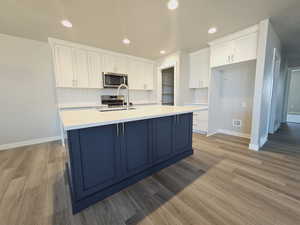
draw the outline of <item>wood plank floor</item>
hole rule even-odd
[[[295,150],[299,148],[299,143],[284,142],[288,137],[296,133],[283,126],[281,135],[273,136],[262,152],[255,152],[248,150],[248,140],[220,134],[208,137],[197,134],[193,136],[194,155],[145,179],[75,215],[71,215],[69,191],[64,173],[65,154],[62,148],[58,142],[35,145],[19,149],[0,152],[0,225],[98,225],[102,224],[123,225],[141,224],[150,225],[276,225],[295,225],[300,224],[300,154]]]

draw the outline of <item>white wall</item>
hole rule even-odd
[[[252,125],[250,149],[257,150],[266,142],[268,134],[268,121],[270,109],[269,108],[269,104],[271,100],[273,72],[272,70],[273,66],[273,57],[274,47],[281,53],[281,45],[280,40],[274,30],[269,20],[265,20],[260,22],[259,26],[258,49],[257,61],[255,86],[252,121]]]
[[[57,115],[54,85],[54,79],[51,61],[51,53],[49,45],[46,43],[5,35],[0,34],[0,101],[1,109],[0,124],[1,128],[0,139],[0,148],[9,147],[11,143],[22,142],[30,140],[51,137],[55,137],[59,135],[58,115]]]

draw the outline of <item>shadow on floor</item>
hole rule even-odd
[[[72,215],[71,210],[69,190],[68,183],[57,180],[54,192],[59,194],[62,199],[58,199],[58,196],[54,196],[53,200],[54,206],[62,209],[61,214],[54,215],[54,217],[59,216],[60,218],[52,218],[52,221],[64,221],[65,225],[69,224],[73,225],[77,224],[84,225],[93,224],[102,225],[110,225],[123,224],[130,225],[139,224],[142,222],[146,224],[165,224],[158,221],[164,221],[166,215],[159,213],[155,213],[156,209],[160,208],[177,194],[196,180],[205,173],[189,156],[188,158],[168,167],[113,195],[95,204],[75,215]],[[62,184],[65,188],[65,192],[66,196],[63,196]],[[63,210],[62,207],[67,204],[67,210]],[[66,180],[68,176],[62,176],[61,179]],[[63,198],[68,203],[62,203]]]

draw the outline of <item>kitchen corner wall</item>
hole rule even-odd
[[[58,114],[56,108],[53,70],[52,69],[50,46],[46,43],[17,37],[0,34],[0,97],[1,111],[0,124],[1,128],[0,137],[0,149],[7,148],[27,143],[27,144],[40,142],[43,140],[53,140],[59,135]]]

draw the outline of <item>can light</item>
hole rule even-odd
[[[209,34],[213,34],[217,32],[217,28],[216,27],[213,27],[209,28],[208,32]]]
[[[72,23],[68,20],[62,20],[61,23],[64,27],[71,28],[72,27]]]
[[[131,43],[129,39],[128,38],[124,38],[123,41],[124,44],[129,45]]]
[[[160,54],[164,55],[162,54],[166,54],[166,51],[165,50],[161,50],[160,53]]]
[[[173,10],[177,9],[179,4],[178,1],[179,0],[169,0],[167,4],[167,6],[169,10]]]

